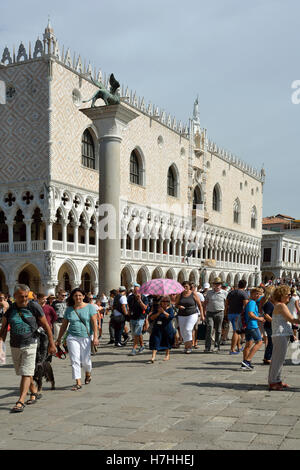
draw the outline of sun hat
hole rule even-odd
[[[223,282],[221,278],[219,277],[217,277],[213,280],[213,284],[223,284]]]

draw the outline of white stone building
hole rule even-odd
[[[88,100],[97,89],[92,79],[108,84],[106,76],[59,46],[52,28],[48,23],[42,41],[38,39],[33,49],[20,45],[16,54],[5,47],[0,64],[0,79],[6,82],[7,103],[0,106],[0,289],[12,292],[15,282],[20,281],[28,283],[33,290],[54,291],[59,285],[68,289],[80,285],[97,293],[104,285],[99,286],[99,263],[101,272],[103,259],[98,260],[99,236],[98,210],[99,206],[99,151],[104,148],[104,127],[99,126],[83,111],[91,105],[82,101]],[[208,139],[206,129],[201,128],[197,100],[194,106],[193,116],[187,125],[183,125],[171,116],[123,87],[120,91],[122,113],[133,116],[127,126],[120,127],[118,142],[120,149],[119,174],[102,174],[102,189],[113,185],[115,196],[120,199],[119,216],[122,229],[119,242],[119,261],[113,268],[118,272],[118,281],[128,286],[136,280],[143,282],[155,277],[171,277],[179,280],[210,281],[216,274],[231,285],[243,277],[251,286],[260,281],[261,228],[264,170],[258,171]],[[204,219],[204,224],[196,225],[198,219]],[[97,106],[104,105],[98,100]]]
[[[263,230],[262,245],[262,264],[261,268],[262,272],[262,280],[265,282],[276,279],[293,280],[299,284],[300,278],[300,236],[294,236],[291,232],[279,232]]]

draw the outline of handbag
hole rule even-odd
[[[198,340],[205,340],[206,334],[207,326],[205,322],[201,322],[198,326],[197,337]]]
[[[90,335],[87,327],[78,313],[74,307],[74,310],[77,315],[79,319],[85,327],[87,331],[89,338],[91,338],[91,335]],[[91,353],[92,355],[96,354],[98,350],[96,346],[93,343],[93,341],[91,341]]]

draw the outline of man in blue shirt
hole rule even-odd
[[[259,316],[257,301],[261,294],[260,289],[255,288],[251,290],[250,296],[250,300],[246,306],[244,316],[246,324],[246,329],[245,333],[246,343],[243,354],[243,359],[242,363],[241,368],[245,370],[251,370],[255,367],[251,365],[251,361],[257,351],[259,350],[263,343],[258,325],[258,322],[265,322],[264,318]]]

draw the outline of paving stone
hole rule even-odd
[[[258,434],[276,435],[285,436],[287,435],[291,428],[291,427],[287,426],[269,425],[254,424],[246,423],[241,423],[237,422],[230,430],[237,432],[252,432]]]
[[[279,450],[300,450],[300,439],[285,439],[285,440],[281,445],[279,448]]]
[[[57,391],[51,391],[46,383],[41,402],[25,409],[23,414],[15,415],[9,413],[17,398],[19,379],[12,368],[1,368],[0,421],[0,449],[98,450],[102,449],[129,450],[192,450],[299,449],[300,438],[300,414],[299,387],[281,393],[269,392],[266,385],[267,369],[258,363],[263,359],[263,351],[257,352],[255,373],[242,373],[239,368],[240,359],[228,356],[229,345],[224,347],[224,353],[217,355],[204,355],[197,351],[187,358],[181,351],[175,351],[169,364],[161,362],[162,355],[154,368],[145,365],[149,351],[142,357],[129,359],[127,355],[131,351],[132,344],[119,351],[105,345],[108,340],[107,318],[105,318],[103,345],[92,359],[94,366],[92,384],[84,386],[80,392],[71,392],[72,381],[69,361],[61,361],[54,359],[53,364],[57,387]],[[285,366],[285,380],[294,385],[289,379],[295,379],[295,367]],[[8,347],[8,362],[10,357]]]
[[[258,434],[247,432],[239,432],[229,431],[225,431],[221,439],[222,440],[234,442],[246,442],[250,443],[254,440],[257,435]]]

